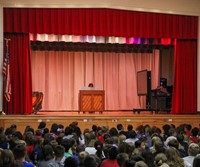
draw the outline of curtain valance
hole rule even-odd
[[[196,16],[173,15],[169,14],[164,14],[141,12],[131,11],[112,9],[67,9],[35,8],[4,8],[4,32],[14,33],[13,32],[19,33],[48,34],[52,34],[85,35],[106,36],[129,37],[159,38],[197,39],[198,29],[198,17]]]

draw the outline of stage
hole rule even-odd
[[[46,122],[48,128],[50,128],[53,123],[62,124],[66,127],[66,126],[75,121],[77,122],[82,131],[87,128],[91,129],[92,125],[95,124],[98,126],[103,126],[116,127],[117,124],[122,123],[126,129],[128,124],[132,124],[135,130],[136,126],[149,124],[151,126],[155,126],[161,128],[165,124],[173,124],[177,126],[185,123],[190,124],[194,127],[199,127],[200,121],[200,113],[196,114],[186,115],[178,114],[176,115],[164,112],[162,113],[157,113],[153,112],[145,111],[139,113],[131,111],[105,111],[102,113],[97,112],[93,113],[83,113],[76,111],[41,111],[36,114],[26,115],[0,115],[0,127],[9,128],[12,124],[16,124],[19,131],[23,132],[27,124],[37,130],[38,123],[42,121]]]

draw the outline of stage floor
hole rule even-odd
[[[97,112],[90,112],[92,113],[86,112],[85,113],[81,112],[80,113],[77,111],[41,111],[37,112],[36,116],[37,115],[41,115],[40,116],[44,115],[53,116],[84,116],[88,115],[93,116],[109,116],[124,115],[133,115],[133,111],[131,110],[127,110],[125,111],[105,111],[101,113]],[[152,114],[149,112],[143,112],[143,114]]]
[[[130,124],[135,128],[140,125],[147,125],[159,127],[161,129],[164,124],[173,124],[178,127],[181,124],[190,124],[194,127],[199,127],[200,121],[200,114],[190,114],[192,115],[186,114],[181,114],[177,115],[164,112],[157,113],[153,112],[145,111],[141,112],[140,114],[136,112],[125,110],[127,111],[105,111],[102,113],[97,112],[93,113],[78,113],[78,111],[41,111],[36,114],[26,115],[0,115],[0,126],[5,128],[9,127],[13,124],[17,125],[19,131],[23,132],[26,126],[28,125],[36,129],[40,122],[42,121],[46,122],[48,128],[50,128],[53,123],[62,124],[66,127],[71,123],[75,121],[78,122],[79,127],[83,130],[87,128],[91,129],[92,125],[94,124],[98,126],[103,126],[116,127],[119,123],[123,124],[125,128]]]

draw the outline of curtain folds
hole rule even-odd
[[[9,49],[10,53],[10,63],[11,89],[12,89],[10,102],[8,102],[4,101],[4,105],[3,107],[4,111],[8,114],[30,114],[32,111],[32,84],[31,71],[30,50],[30,45],[29,34],[6,34],[5,37],[11,39],[10,41],[10,45]]]
[[[104,52],[92,52],[84,51],[86,52],[53,51],[32,51],[32,66],[33,86],[33,91],[40,91],[44,93],[43,108],[45,110],[78,110],[78,94],[80,89],[92,82],[96,86],[105,90],[105,110],[131,110],[134,108],[147,107],[145,106],[140,106],[137,91],[137,71],[146,69],[152,71],[152,89],[155,89],[158,85],[159,76],[158,72],[159,64],[159,50],[156,50],[152,53],[126,53]]]
[[[176,114],[181,113],[187,114],[196,113],[197,111],[197,55],[197,44],[196,40],[177,40],[175,50],[175,60],[174,65],[175,70],[174,87],[173,93],[172,108],[172,113]]]
[[[159,38],[178,38],[197,39],[198,35],[198,17],[196,16],[173,15],[167,14],[150,13],[142,12],[121,10],[111,9],[66,9],[55,9],[47,8],[49,9],[39,8],[4,8],[4,32],[20,32],[27,33],[40,34],[81,35],[104,36],[127,37]]]

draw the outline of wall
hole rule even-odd
[[[91,1],[89,0],[67,0],[69,1],[63,0],[33,0],[35,1],[27,0],[2,0],[2,2],[3,6],[8,7],[42,7],[69,8],[75,8],[73,7],[82,8],[92,8],[90,7],[97,8],[101,7],[104,8],[127,9],[127,10],[148,11],[154,12],[169,13],[183,14],[192,15],[199,15],[200,10],[199,8],[200,4],[200,0],[191,0],[193,1],[185,0],[169,0],[165,1],[157,0],[100,0],[102,1],[96,0]]]

